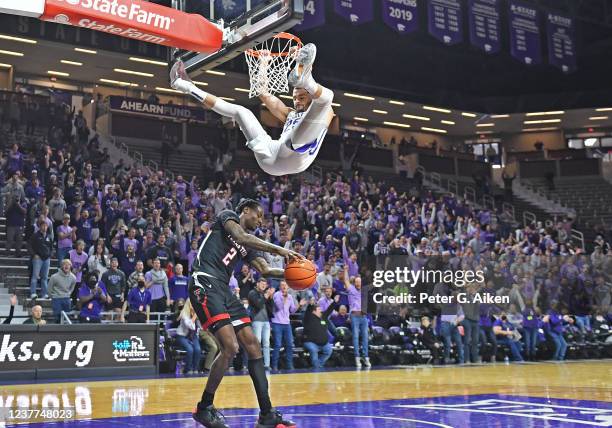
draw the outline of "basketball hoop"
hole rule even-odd
[[[277,93],[286,93],[289,91],[288,78],[288,74],[295,60],[295,55],[298,49],[302,47],[302,43],[299,38],[289,33],[282,32],[277,34],[270,39],[251,49],[245,50],[245,56],[249,71],[250,85],[249,98],[256,97],[264,93],[276,94]]]

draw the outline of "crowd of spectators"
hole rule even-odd
[[[409,327],[408,321],[422,318],[420,336],[443,362],[451,363],[452,342],[457,363],[480,361],[483,345],[507,345],[512,359],[535,358],[540,338],[533,331],[542,332],[555,346],[554,359],[564,359],[564,332],[572,328],[585,335],[610,320],[610,291],[612,280],[612,254],[607,243],[596,245],[594,253],[586,254],[569,240],[569,222],[559,222],[547,228],[539,223],[521,227],[504,213],[479,209],[454,196],[431,194],[416,183],[409,192],[400,194],[392,185],[358,174],[328,174],[320,180],[306,182],[301,177],[272,177],[254,171],[228,170],[221,154],[214,181],[200,184],[197,177],[169,179],[163,172],[111,163],[79,113],[62,106],[58,120],[46,130],[33,130],[33,144],[22,144],[28,129],[19,121],[2,128],[6,152],[0,161],[7,222],[7,256],[22,255],[22,236],[26,237],[31,268],[30,295],[33,304],[50,297],[56,322],[62,313],[75,309],[81,322],[119,321],[148,322],[152,313],[180,313],[178,341],[188,352],[187,372],[199,369],[199,327],[187,304],[187,279],[199,246],[209,230],[216,214],[248,196],[261,202],[266,221],[255,233],[263,239],[298,250],[317,265],[319,273],[314,288],[296,293],[283,281],[262,279],[248,264],[239,265],[229,285],[250,310],[255,331],[262,344],[266,366],[278,369],[284,348],[284,367],[292,369],[295,320],[304,327],[305,348],[310,352],[312,366],[321,367],[330,356],[338,327],[350,329],[356,366],[370,366],[369,339],[373,328]],[[438,268],[484,270],[485,282],[467,286],[470,293],[509,296],[510,305],[414,305],[369,307],[361,289],[371,290],[373,270],[409,266],[415,270],[434,262]],[[440,296],[459,292],[454,286],[442,283],[418,285]],[[384,292],[398,294],[411,290],[399,283]],[[282,268],[285,260],[268,254],[270,266]],[[48,280],[51,258],[57,257],[59,270]],[[324,341],[322,325],[331,339]],[[59,137],[48,138],[55,128]]]

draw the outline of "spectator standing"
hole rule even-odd
[[[129,306],[129,311],[127,321],[129,323],[145,323],[149,321],[150,308],[152,300],[150,291],[146,287],[145,279],[143,274],[139,273],[136,286],[130,289],[127,299],[127,302]]]
[[[480,303],[476,301],[478,297],[477,290],[478,284],[470,284],[467,288],[466,303],[462,303],[462,306],[464,317],[462,324],[464,328],[464,353],[466,362],[479,363],[479,350],[478,346],[480,333],[479,323],[480,319]]]
[[[6,246],[7,256],[12,256],[11,249],[15,249],[15,257],[20,258],[23,244],[24,229],[27,210],[27,202],[25,198],[21,196],[23,190],[22,188],[20,193],[18,190],[5,193],[4,190],[10,185],[7,185],[3,191],[3,196],[7,199],[5,211],[7,228]]]
[[[553,356],[553,360],[561,361],[565,359],[565,355],[567,348],[567,343],[563,337],[564,329],[562,316],[558,311],[558,303],[556,302],[551,303],[551,308],[548,312],[542,319],[547,334],[552,340],[555,346],[555,350]]]
[[[122,271],[118,269],[118,259],[114,256],[110,262],[110,268],[102,274],[100,281],[106,289],[111,300],[111,302],[107,307],[120,315],[124,314],[122,308],[124,303],[127,286],[127,280],[125,275]]]
[[[525,308],[522,313],[523,317],[523,336],[525,343],[525,357],[527,361],[535,361],[536,359],[537,352],[538,332],[539,318],[531,300],[527,300],[525,303]]]
[[[240,299],[248,299],[249,292],[254,289],[256,284],[254,277],[254,272],[250,268],[248,264],[244,263],[241,268],[240,272],[237,274],[236,278],[240,292]]]
[[[288,292],[288,284],[284,281],[280,281],[280,290],[274,293],[273,300],[274,304],[272,322],[272,328],[274,339],[274,346],[271,360],[272,370],[277,371],[280,354],[280,348],[284,344],[286,356],[286,370],[293,370],[293,335],[290,322],[290,315],[296,312],[298,307],[294,299]],[[299,303],[301,307],[305,303],[304,301]]]
[[[363,355],[365,367],[371,367],[369,356],[368,321],[366,313],[362,308],[361,288],[362,286],[361,277],[356,277],[351,281],[349,278],[349,266],[345,263],[344,270],[344,275],[345,287],[348,293],[350,316],[350,320],[352,328],[354,353],[355,353],[355,364],[358,369],[362,367],[360,355]],[[362,348],[360,354],[360,343]]]
[[[172,299],[171,301],[168,285],[168,279],[165,271],[161,267],[161,263],[159,259],[155,259],[153,262],[153,269],[149,271],[145,274],[145,279],[147,283],[147,287],[151,293],[152,298],[151,309],[152,312],[165,312],[172,304]]]
[[[270,318],[273,312],[274,303],[272,299],[276,289],[269,287],[265,278],[261,277],[257,282],[255,289],[251,290],[248,295],[249,309],[251,317],[254,335],[259,341],[262,347],[265,368],[270,369]]]
[[[96,273],[92,273],[87,278],[86,282],[79,288],[79,298],[81,309],[79,316],[79,321],[82,323],[101,323],[100,315],[105,305],[112,302],[112,300],[108,294],[103,284],[99,283]]]
[[[48,285],[48,291],[51,298],[54,317],[57,324],[61,323],[61,311],[68,312],[71,310],[71,296],[76,286],[76,277],[71,271],[72,266],[70,260],[64,258],[61,262],[60,270],[51,276]]]
[[[32,235],[30,242],[32,269],[32,274],[30,284],[30,289],[31,299],[37,299],[37,289],[38,281],[40,278],[41,288],[41,294],[45,299],[48,298],[47,290],[48,276],[50,264],[50,260],[53,244],[50,234],[48,232],[48,226],[46,222],[41,219],[38,224],[39,230]]]
[[[176,303],[179,299],[188,300],[188,277],[183,275],[183,265],[179,263],[176,265],[174,270],[175,274],[169,281],[169,285],[170,299]]]
[[[432,359],[434,364],[438,364],[442,356],[443,343],[439,339],[435,333],[428,316],[421,316],[421,340],[426,347],[430,350]]]
[[[446,296],[454,303],[442,304],[441,309],[441,315],[440,334],[444,342],[444,349],[445,365],[451,362],[450,356],[451,346],[451,339],[455,344],[458,357],[458,364],[464,364],[464,348],[461,336],[457,327],[463,319],[463,313],[460,305],[456,304],[456,295],[447,284],[441,283],[435,286],[434,290],[434,294],[441,297]]]
[[[70,225],[70,215],[66,213],[63,215],[62,224],[57,227],[57,241],[58,249],[57,253],[58,261],[61,263],[64,259],[69,258],[69,252],[72,250],[74,242],[76,241],[76,228],[71,226]]]

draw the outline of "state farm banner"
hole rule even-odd
[[[161,104],[140,99],[129,98],[118,96],[109,96],[109,110],[130,113],[144,114],[159,117],[174,119],[192,120],[204,122],[207,120],[207,114],[205,110],[201,108],[168,104]]]
[[[501,49],[500,0],[469,0],[468,6],[469,14],[470,41],[472,45],[480,49],[489,54],[498,53]]]
[[[429,33],[435,38],[448,45],[453,45],[463,41],[463,28],[462,5],[460,0],[428,0],[428,25]]]
[[[353,24],[357,25],[369,22],[373,20],[373,0],[334,0],[334,9],[336,13]]]
[[[56,22],[108,33],[141,41],[175,47],[191,51],[206,52],[214,52],[221,48],[223,31],[200,15],[187,13],[150,2],[138,0],[46,0],[43,15],[38,19]]]
[[[297,31],[303,31],[318,27],[319,27],[325,24],[325,0],[306,0],[304,3],[304,14],[303,21],[293,28]]]
[[[522,62],[529,65],[540,64],[542,59],[541,48],[541,39],[539,23],[540,16],[538,9],[530,4],[515,0],[511,0],[509,13],[510,29],[511,55]]]
[[[564,73],[570,73],[576,70],[575,33],[575,24],[572,18],[557,13],[547,12],[547,30],[548,42],[549,60],[550,64],[561,69]]]
[[[417,0],[382,0],[382,14],[384,23],[401,34],[406,34],[414,31],[418,29],[418,5]]]

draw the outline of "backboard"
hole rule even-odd
[[[170,63],[179,58],[185,63],[186,69],[192,76],[196,76],[206,70],[213,69],[219,65],[241,54],[246,50],[270,38],[276,34],[287,30],[300,23],[303,17],[304,0],[173,0],[173,7],[189,13],[198,13],[222,28],[224,32],[222,49],[209,54],[174,49],[170,50]]]

